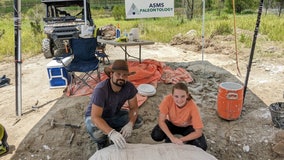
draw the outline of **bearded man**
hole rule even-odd
[[[98,83],[95,88],[92,94],[91,99],[86,111],[85,116],[85,122],[87,131],[90,135],[93,141],[97,144],[97,148],[101,149],[108,146],[112,142],[117,148],[122,149],[126,147],[126,142],[125,138],[131,136],[132,130],[138,128],[142,126],[143,122],[142,118],[138,114],[138,104],[136,95],[138,91],[134,85],[128,80],[128,76],[135,74],[135,72],[129,72],[128,65],[125,60],[115,60],[111,68],[106,66],[104,69],[105,74],[109,77],[107,79]],[[128,101],[129,109],[127,110],[121,108]]]

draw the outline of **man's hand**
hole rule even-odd
[[[108,136],[110,139],[114,144],[117,148],[122,149],[126,147],[126,142],[123,136],[118,132],[114,129],[112,130],[108,133]]]
[[[132,133],[133,127],[133,123],[132,122],[128,122],[121,130],[120,132],[124,138],[130,137]]]

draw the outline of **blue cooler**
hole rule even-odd
[[[56,60],[53,60],[47,64],[47,70],[50,86],[50,88],[62,88],[67,86],[69,82],[71,77],[70,76],[64,67],[64,66],[60,61]],[[62,59],[62,62],[66,65],[70,64],[70,63],[74,57],[70,56]]]

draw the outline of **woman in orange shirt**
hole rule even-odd
[[[188,90],[187,86],[183,83],[178,83],[173,86],[172,90],[172,94],[167,95],[163,100],[159,106],[160,112],[159,116],[158,125],[156,125],[152,131],[151,136],[153,140],[157,141],[161,141],[165,139],[166,144],[171,142],[177,144],[189,144],[194,145],[201,148],[206,151],[207,147],[206,139],[203,134],[203,125],[198,108]],[[175,136],[179,134],[181,136]]]

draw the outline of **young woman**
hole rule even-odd
[[[156,141],[160,141],[165,140],[166,143],[185,144],[189,144],[194,145],[201,148],[206,151],[207,145],[205,138],[203,134],[203,125],[198,108],[188,90],[187,86],[183,83],[178,83],[173,86],[172,90],[172,94],[167,95],[163,100],[159,106],[160,112],[159,116],[158,125],[156,125],[152,131],[151,135],[152,139]]]

